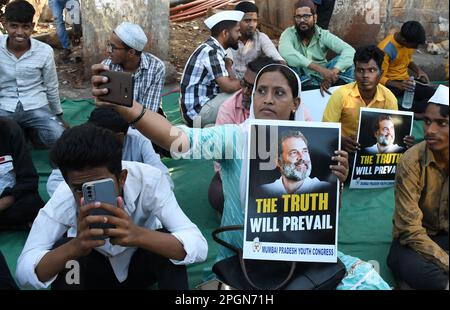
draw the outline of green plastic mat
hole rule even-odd
[[[391,241],[392,217],[394,206],[394,193],[393,188],[378,190],[349,190],[347,187],[344,191],[339,221],[339,250],[347,254],[369,261],[379,266],[380,273],[387,282],[394,286],[393,278],[386,264],[386,258]],[[204,280],[214,262],[217,251],[217,247],[211,236],[212,231],[219,226],[219,221],[216,213],[210,206],[207,199],[207,192],[210,181],[213,175],[213,167],[211,162],[199,160],[189,161],[180,161],[164,159],[164,163],[168,166],[175,185],[175,194],[180,205],[189,218],[199,227],[208,242],[209,248],[207,260],[203,263],[191,265],[188,269],[190,288],[193,289]],[[15,273],[16,262],[25,242],[27,233],[21,232],[1,232],[0,237],[0,249],[3,253],[13,274]],[[94,107],[92,100],[63,100],[62,105],[65,112],[65,117],[71,126],[77,125],[85,122]],[[45,185],[51,169],[48,159],[48,151],[33,151],[33,159],[40,176],[39,189],[43,199],[48,199]],[[178,105],[179,93],[173,93],[164,97],[163,106],[165,113],[174,124],[180,124],[181,120]],[[414,122],[414,135],[419,141],[423,138],[422,127],[422,122]]]

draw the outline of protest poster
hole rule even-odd
[[[411,135],[412,131],[414,114],[411,112],[379,109],[361,108],[357,142],[361,145],[361,149],[356,152],[353,165],[350,188],[356,188],[360,189],[369,188],[381,188],[393,186],[395,182],[395,176],[398,162],[403,154],[407,149],[403,141],[405,136]]]
[[[248,158],[246,163],[247,181],[243,255],[244,259],[313,262],[337,262],[337,246],[339,190],[339,182],[329,166],[336,163],[331,160],[335,150],[340,149],[341,125],[334,123],[251,120],[248,141]]]

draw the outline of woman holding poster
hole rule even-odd
[[[244,210],[241,198],[241,184],[245,191],[245,179],[246,171],[242,168],[243,160],[246,156],[246,144],[248,124],[244,123],[242,126],[232,125],[213,127],[203,129],[172,126],[166,119],[155,113],[145,111],[140,103],[134,102],[132,109],[102,102],[97,100],[97,105],[111,107],[118,111],[126,120],[135,124],[136,128],[153,141],[168,150],[170,149],[174,158],[193,158],[214,159],[220,162],[222,167],[222,176],[225,199],[224,213],[222,219],[222,226],[243,224],[244,220]],[[296,74],[286,66],[280,65],[271,65],[266,67],[258,74],[253,94],[253,106],[250,111],[253,117],[258,119],[295,120],[304,120],[303,105],[300,100],[301,84]],[[338,253],[339,258],[346,266],[347,270],[353,270],[342,281],[336,289],[389,289],[389,287],[374,270],[370,264],[364,263],[358,259]],[[331,165],[331,169],[341,182],[345,181],[348,174],[348,165],[347,152],[338,151],[328,157],[339,164]],[[98,73],[109,69],[102,65],[94,65],[92,69],[93,73],[92,82],[93,86],[92,93],[97,97],[105,94],[109,91],[100,86],[108,81]],[[241,232],[234,235],[223,236],[226,242],[242,247],[243,236]],[[224,248],[219,248],[219,255],[220,259],[231,256],[232,252],[224,252]]]

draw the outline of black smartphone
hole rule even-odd
[[[133,93],[134,89],[134,78],[133,74],[128,72],[110,71],[103,71],[99,74],[108,78],[108,82],[102,85],[102,88],[107,88],[109,92],[106,95],[97,97],[101,100],[119,105],[128,107],[132,107],[134,97]]]
[[[115,189],[114,182],[111,178],[110,178],[89,182],[83,183],[82,189],[84,200],[85,205],[90,203],[97,202],[101,202],[109,204],[113,206],[117,207],[117,194]],[[111,224],[107,223],[94,223],[89,226],[90,229],[100,229],[115,228],[115,226]],[[106,210],[102,208],[98,208],[89,211],[89,215],[92,215],[96,216],[101,215],[113,215]]]

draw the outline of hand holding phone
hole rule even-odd
[[[102,88],[108,88],[108,94],[98,97],[101,101],[110,102],[119,105],[128,107],[132,107],[134,97],[133,93],[134,89],[134,79],[133,74],[128,72],[108,71],[101,71],[99,74],[108,78],[108,82],[102,85]]]

